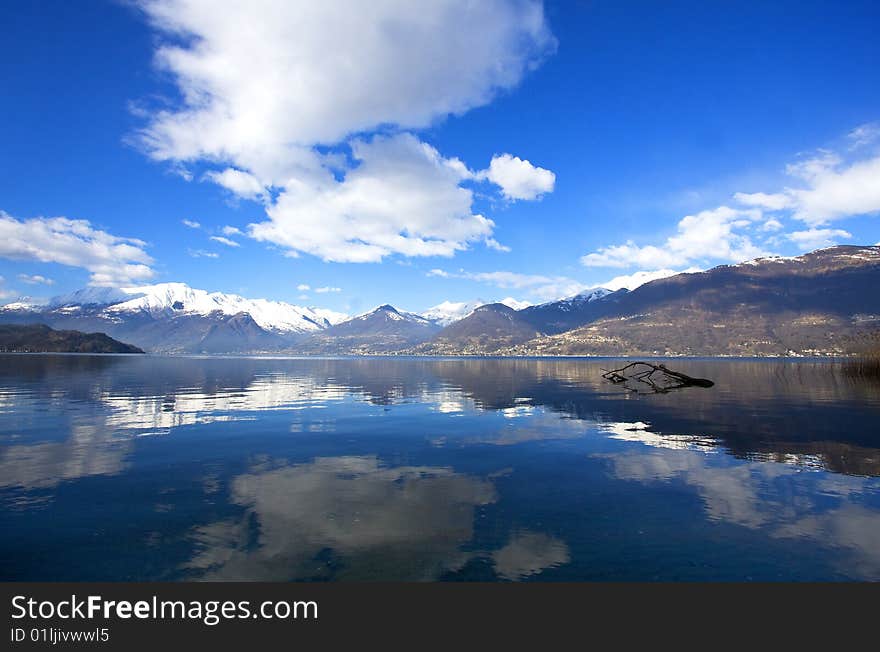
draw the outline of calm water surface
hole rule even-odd
[[[1,355],[0,374],[0,580],[695,580],[880,580],[880,386],[848,381],[830,363],[733,360],[674,360],[670,367],[717,381],[712,389],[690,388],[662,394],[633,394],[600,379],[608,360],[170,358],[145,356]]]

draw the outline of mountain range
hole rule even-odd
[[[178,282],[131,288],[89,288],[36,305],[19,302],[0,307],[0,323],[45,324],[53,328],[103,333],[149,351],[169,353],[232,353],[271,352],[304,354],[565,355],[821,355],[854,352],[880,329],[880,246],[837,246],[794,257],[772,257],[654,280],[631,291],[596,288],[569,298],[529,307],[510,299],[490,304],[445,302],[419,315],[386,304],[354,318],[334,311],[194,289]]]

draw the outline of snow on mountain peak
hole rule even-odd
[[[581,300],[589,302],[600,299],[612,293],[612,291],[608,289],[600,287],[601,288],[594,288],[586,290],[570,298],[573,300]]]
[[[131,293],[120,288],[110,287],[86,287],[69,294],[52,297],[48,302],[48,306],[54,308],[68,306],[110,305],[131,299]]]
[[[37,303],[33,303],[26,300],[18,300],[3,304],[0,308],[0,312],[31,312],[36,311],[44,307],[44,305]]]
[[[559,304],[570,305],[578,303],[589,303],[600,299],[614,293],[610,290],[605,288],[600,287],[598,288],[591,288],[574,295],[541,304],[545,306]]]
[[[423,316],[418,314],[401,311],[389,304],[383,304],[369,311],[356,316],[351,320],[365,320],[381,313],[388,319],[395,321],[425,322],[430,321]]]
[[[477,299],[469,302],[457,302],[445,301],[430,308],[422,312],[421,316],[442,326],[446,326],[462,319],[470,315],[476,309],[481,306],[491,303],[501,303],[515,310],[520,310],[531,305],[529,302],[517,300],[511,297],[508,297],[496,302],[492,302],[481,299]]]
[[[277,332],[304,332],[321,330],[347,318],[345,314],[325,309],[301,307],[284,302],[261,299],[248,299],[238,295],[219,292],[210,293],[204,290],[192,288],[183,283],[171,282],[144,286],[124,288],[86,288],[70,294],[54,298],[50,302],[50,307],[105,306],[103,312],[109,315],[117,315],[122,313],[145,312],[153,316],[172,316],[177,314],[206,315],[219,312],[224,315],[247,313],[261,328]]]
[[[507,297],[502,299],[497,302],[505,305],[515,310],[521,310],[534,304],[527,301],[521,301],[511,297]]]
[[[784,263],[805,264],[816,260],[836,262],[845,266],[863,263],[872,263],[880,259],[880,246],[834,245],[795,256],[782,256],[776,255],[761,257],[741,262],[731,267],[758,267],[763,265],[775,263],[780,264]]]

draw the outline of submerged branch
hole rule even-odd
[[[683,373],[671,370],[662,364],[655,364],[642,361],[636,361],[617,369],[604,370],[602,377],[616,384],[623,384],[627,389],[637,392],[639,387],[626,384],[636,382],[646,384],[653,392],[664,393],[670,390],[688,387],[699,387],[708,388],[714,386],[714,382],[707,379],[691,377]]]

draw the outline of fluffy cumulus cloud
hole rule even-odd
[[[352,143],[352,155],[358,163],[341,181],[331,177],[316,183],[291,180],[272,205],[266,207],[268,220],[249,225],[250,237],[281,246],[291,251],[313,254],[328,261],[345,262],[375,262],[393,253],[409,256],[447,256],[491,235],[494,222],[481,215],[471,213],[473,191],[458,184],[469,174],[458,160],[445,158],[435,149],[410,134],[399,134],[392,136],[377,136],[370,140],[359,140]]]
[[[215,183],[225,188],[234,194],[247,199],[257,199],[263,196],[266,190],[263,184],[252,174],[233,168],[227,168],[222,171],[209,171],[204,175],[206,179]]]
[[[98,286],[124,285],[144,281],[154,276],[151,257],[145,251],[146,243],[138,239],[119,237],[95,228],[87,220],[76,220],[63,217],[46,218],[42,217],[19,220],[0,210],[0,257],[17,260],[56,263],[86,269],[91,273],[90,284]]]
[[[686,264],[716,262],[736,262],[767,255],[772,248],[784,245],[803,251],[829,246],[854,236],[840,228],[821,228],[834,221],[853,216],[880,214],[880,156],[874,144],[880,140],[880,125],[869,123],[852,130],[844,141],[850,145],[844,154],[829,150],[818,150],[786,166],[785,171],[792,184],[772,192],[738,192],[733,195],[734,206],[722,206],[685,217],[678,222],[676,234],[659,244],[639,244],[632,240],[600,248],[583,256],[580,262],[589,267],[639,268],[643,271],[636,274],[662,274]],[[637,282],[635,274],[612,279],[611,284]],[[791,221],[799,225],[786,234],[783,230],[792,228]]]
[[[788,189],[785,193],[791,197],[794,208],[793,217],[813,226],[824,224],[845,217],[880,212],[880,155],[876,158],[845,164],[835,157],[823,157],[790,167],[790,172],[807,182],[807,187]]]
[[[693,273],[703,271],[695,266],[684,270],[663,269],[648,271],[638,271],[631,274],[617,276],[605,282],[599,284],[599,287],[614,291],[624,288],[632,290],[648,282],[672,276],[681,273]]]
[[[493,157],[487,170],[479,174],[501,188],[503,195],[509,199],[531,200],[553,191],[555,184],[556,176],[552,171],[539,167],[534,166],[531,162],[508,154],[503,154]]]
[[[539,301],[551,301],[573,296],[599,287],[614,291],[624,288],[632,290],[650,281],[682,273],[700,272],[701,268],[691,267],[683,270],[663,269],[647,271],[640,271],[627,275],[620,275],[600,284],[589,284],[564,276],[554,276],[527,274],[508,271],[470,272],[463,270],[452,272],[440,269],[431,269],[425,274],[432,277],[471,280],[504,289],[514,289],[526,292]],[[533,304],[509,298],[500,301],[517,309]]]
[[[508,271],[472,272],[462,270],[455,272],[451,272],[440,269],[431,269],[426,275],[434,277],[471,280],[504,289],[514,289],[524,291],[539,300],[548,301],[574,295],[585,290],[590,286],[574,279],[563,276],[552,276],[520,273]]]
[[[23,282],[30,285],[52,285],[56,282],[54,280],[41,275],[37,275],[19,274],[18,279]]]
[[[752,206],[766,209],[771,211],[775,211],[787,208],[791,205],[791,199],[784,194],[780,193],[769,194],[761,192],[753,193],[743,193],[739,192],[734,195],[735,201],[746,206]]]
[[[202,176],[243,198],[263,201],[267,218],[250,226],[248,234],[293,254],[308,253],[330,261],[371,262],[393,254],[413,256],[450,255],[478,241],[502,250],[505,246],[492,239],[493,223],[472,209],[473,195],[462,183],[489,179],[509,198],[534,198],[553,189],[553,173],[511,156],[496,158],[485,173],[471,171],[457,159],[444,156],[409,132],[490,102],[497,93],[513,87],[556,48],[538,0],[441,0],[429,3],[389,0],[322,3],[267,0],[226,3],[221,13],[208,0],[145,0],[140,4],[161,37],[155,60],[180,89],[180,102],[151,112],[140,139],[151,156],[178,166],[207,165],[213,168]],[[364,136],[381,127],[382,135]]]
[[[853,236],[848,232],[841,229],[822,229],[813,228],[806,230],[798,231],[787,234],[787,238],[798,246],[801,250],[806,251],[824,247],[828,247],[836,244],[838,240],[851,238]]]
[[[460,114],[491,101],[497,92],[517,85],[526,71],[556,47],[539,2],[496,0],[442,0],[416,4],[407,0],[346,1],[327,3],[284,0],[253,0],[225,3],[221,12],[211,0],[146,0],[140,5],[165,39],[155,54],[158,65],[172,75],[183,95],[183,107],[158,112],[143,133],[155,157],[182,161],[200,159],[232,160],[265,181],[283,182],[292,147],[337,143],[352,135],[386,123],[406,128],[422,128],[449,114]]]
[[[743,232],[761,217],[761,212],[753,209],[738,209],[723,206],[685,217],[677,224],[677,233],[669,238],[660,246],[650,245],[640,246],[632,241],[619,245],[604,247],[581,258],[582,264],[589,267],[636,267],[650,271],[672,268],[695,261],[711,259],[735,262],[766,255],[764,250],[754,244],[749,236]]]
[[[786,166],[785,171],[792,181],[790,185],[776,192],[735,193],[734,200],[743,205],[756,207],[772,212],[784,212],[789,217],[814,227],[847,217],[880,213],[880,155],[865,148],[880,139],[880,124],[870,123],[856,128],[848,134],[848,139],[852,144],[847,155],[828,150],[819,150],[814,153]],[[854,148],[863,152],[852,152]]]

